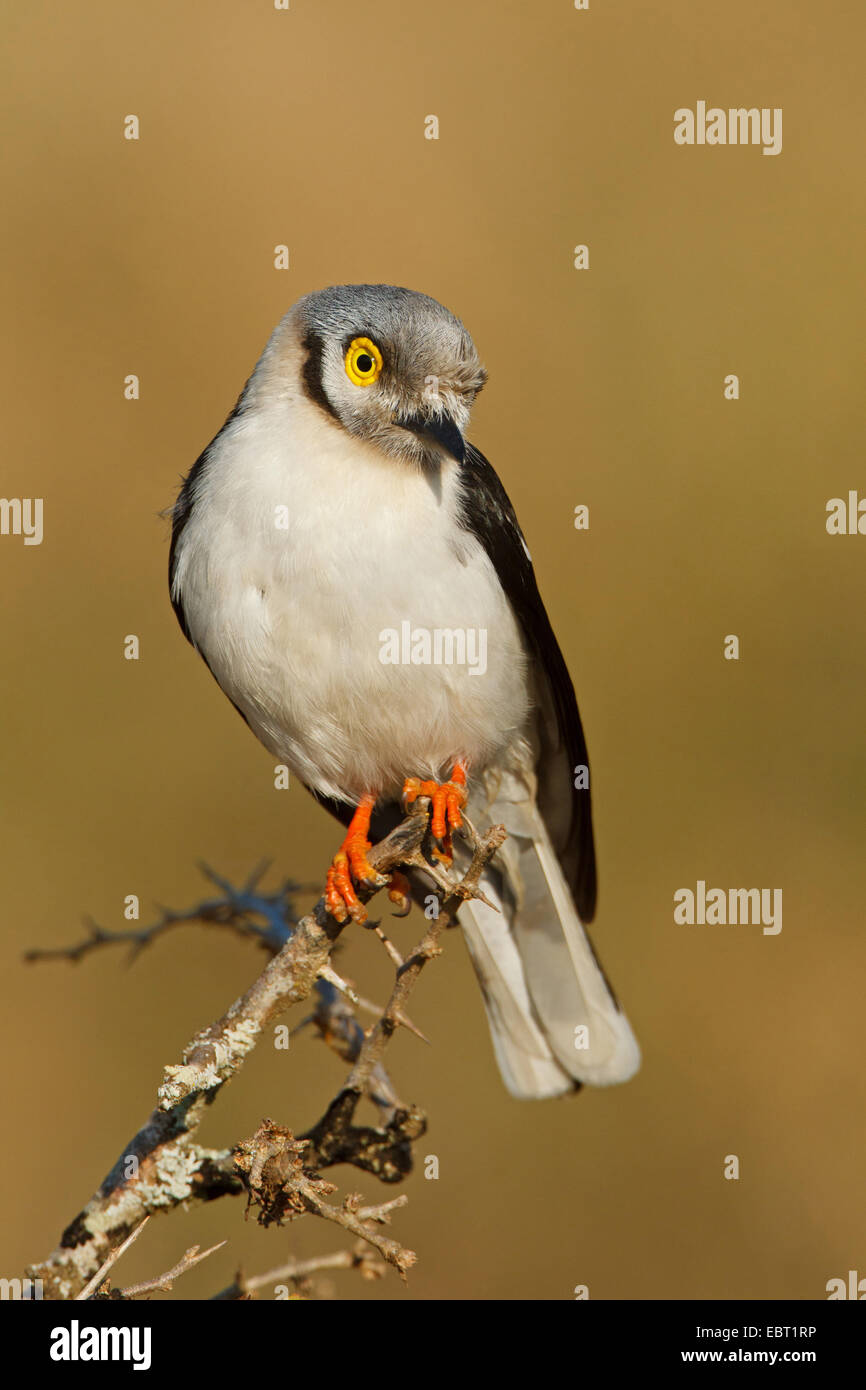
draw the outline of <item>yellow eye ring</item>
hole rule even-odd
[[[383,364],[382,356],[376,344],[366,337],[357,337],[350,343],[345,356],[345,369],[347,375],[354,385],[365,387],[373,384],[381,372]]]

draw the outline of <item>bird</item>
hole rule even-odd
[[[483,871],[480,897],[463,903],[457,916],[482,992],[495,1055],[506,1089],[519,1099],[541,1099],[628,1080],[640,1067],[640,1047],[586,934],[596,905],[596,867],[586,742],[571,678],[540,595],[532,559],[508,494],[491,464],[467,438],[471,407],[488,378],[467,328],[451,311],[426,294],[387,284],[335,285],[303,295],[278,322],[227,420],[184,478],[172,514],[168,588],[182,630],[259,740],[345,827],[345,836],[327,872],[325,903],[338,922],[366,920],[356,888],[383,883],[366,858],[371,844],[420,796],[430,796],[436,855],[452,863],[465,815],[473,825],[488,817],[505,826],[508,839]],[[404,901],[398,875],[390,896]]]

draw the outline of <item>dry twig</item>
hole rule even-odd
[[[364,1280],[374,1280],[382,1277],[387,1271],[387,1267],[364,1242],[359,1242],[351,1249],[303,1260],[291,1260],[266,1273],[254,1276],[245,1276],[239,1271],[233,1284],[213,1296],[215,1300],[236,1300],[248,1298],[255,1295],[259,1289],[287,1281],[291,1282],[300,1290],[309,1288],[309,1279],[311,1275],[325,1271],[343,1269],[357,1269]]]
[[[475,849],[469,871],[457,882],[421,852],[428,826],[429,802],[419,798],[404,821],[368,853],[370,864],[384,875],[401,865],[423,869],[443,894],[443,912],[430,921],[423,939],[404,961],[392,947],[389,952],[397,961],[397,978],[390,1000],[372,1030],[364,1035],[347,1004],[341,1013],[333,1001],[358,998],[329,965],[329,956],[343,928],[326,913],[323,899],[295,926],[284,945],[289,884],[269,900],[254,892],[261,870],[238,892],[210,873],[228,897],[187,913],[164,912],[158,922],[126,936],[137,951],[179,921],[210,921],[257,937],[275,953],[257,979],[220,1019],[194,1035],[179,1064],[166,1066],[156,1108],[125,1149],[93,1198],[64,1233],[54,1254],[27,1273],[42,1280],[46,1298],[80,1297],[83,1288],[97,1288],[149,1213],[245,1190],[266,1223],[311,1212],[340,1226],[371,1246],[404,1276],[416,1256],[375,1229],[404,1198],[376,1207],[362,1207],[359,1197],[347,1197],[339,1208],[324,1199],[336,1189],[315,1173],[338,1162],[349,1162],[387,1182],[398,1181],[411,1167],[411,1143],[425,1131],[426,1119],[416,1107],[402,1108],[381,1063],[385,1048],[400,1025],[417,1033],[404,1008],[424,964],[441,950],[439,939],[448,914],[461,901],[477,895],[481,870],[505,838],[503,827],[495,827],[481,840],[468,828]],[[321,1004],[313,1016],[323,1034],[353,1065],[346,1083],[316,1127],[296,1141],[290,1132],[265,1120],[254,1137],[230,1151],[204,1149],[192,1141],[197,1127],[224,1084],[236,1074],[268,1025],[288,1007],[305,999],[318,987]],[[127,1298],[162,1287],[208,1254],[193,1247],[171,1272],[121,1293]],[[385,1122],[380,1129],[352,1124],[356,1107],[363,1095],[370,1095]],[[66,952],[31,953],[31,958],[62,954],[73,960],[121,935],[96,929],[88,941]],[[244,914],[262,911],[262,901],[269,903],[265,928],[251,929]],[[364,901],[376,890],[360,889]]]
[[[170,1270],[163,1274],[122,1289],[102,1289],[109,1271],[138,1238],[150,1219],[149,1215],[112,1251],[97,1273],[76,1296],[76,1301],[87,1301],[91,1299],[109,1299],[113,1301],[132,1300],[147,1293],[170,1290],[175,1279],[225,1245],[225,1240],[201,1253],[198,1245],[189,1248],[179,1262]]]
[[[202,901],[185,911],[163,907],[158,918],[148,925],[116,931],[101,926],[88,916],[84,920],[89,932],[86,937],[69,947],[39,948],[26,952],[24,958],[28,963],[64,959],[76,964],[92,952],[108,945],[120,944],[130,946],[128,962],[132,963],[146,947],[175,927],[197,923],[228,928],[244,938],[252,938],[269,951],[276,952],[284,945],[294,924],[293,896],[307,886],[287,879],[276,893],[264,895],[256,890],[269,865],[264,861],[253,872],[239,890],[204,863],[200,865],[202,873],[223,891],[222,898]],[[254,918],[262,918],[264,925],[259,924]]]

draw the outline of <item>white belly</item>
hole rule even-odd
[[[456,462],[430,478],[327,425],[293,408],[290,431],[281,413],[230,427],[214,448],[203,487],[179,541],[175,582],[193,639],[222,687],[272,754],[308,785],[322,793],[355,803],[365,792],[395,798],[407,776],[447,777],[454,762],[463,756],[477,773],[518,737],[527,717],[525,654],[517,624],[484,549],[454,521]]]

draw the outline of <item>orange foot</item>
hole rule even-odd
[[[409,884],[403,875],[395,871],[390,877],[379,874],[370,864],[366,856],[371,844],[367,838],[375,797],[371,795],[362,799],[353,816],[341,847],[334,857],[326,878],[325,901],[328,912],[341,924],[349,917],[359,924],[367,921],[367,913],[355,890],[355,883],[377,888],[389,885],[389,899],[402,910],[396,914],[403,917],[409,910]]]
[[[327,911],[341,924],[349,917],[360,924],[366,921],[367,914],[356,893],[353,881],[373,887],[383,887],[389,880],[375,871],[367,859],[370,843],[367,837],[375,797],[367,796],[362,799],[353,816],[340,849],[334,857],[326,879],[325,900]]]
[[[404,784],[403,793],[404,802],[409,805],[422,795],[431,798],[432,804],[431,832],[434,838],[442,844],[442,850],[434,848],[434,856],[449,865],[452,861],[451,830],[460,828],[462,821],[461,811],[466,803],[466,769],[461,761],[454,765],[449,783],[440,784],[432,781],[423,781],[417,778],[407,778]]]

